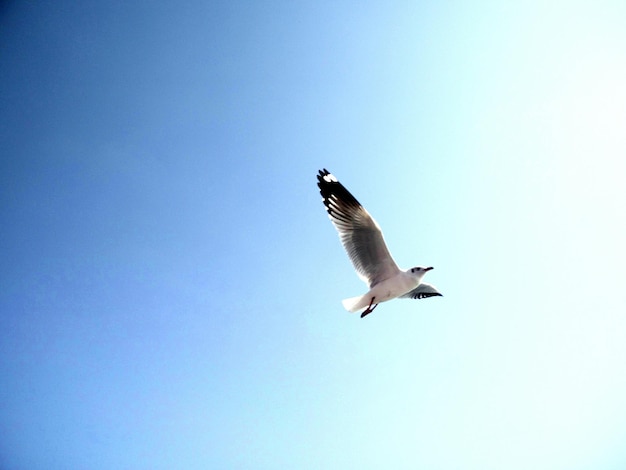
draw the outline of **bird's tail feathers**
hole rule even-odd
[[[342,304],[345,309],[352,313],[356,312],[367,306],[362,304],[363,300],[363,296],[357,296],[342,300]]]

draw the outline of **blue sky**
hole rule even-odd
[[[9,469],[102,468],[237,468],[622,469],[626,464],[626,331],[624,179],[626,172],[626,8],[623,2],[312,2],[28,2],[12,1],[0,9],[0,220],[0,309],[0,467]],[[342,310],[340,299],[365,293],[325,213],[314,177],[322,166],[333,172],[378,220],[399,266],[435,265],[426,277],[444,293],[443,298],[385,303],[363,320]]]

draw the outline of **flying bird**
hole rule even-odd
[[[318,184],[329,218],[337,230],[341,241],[358,275],[369,287],[369,291],[363,295],[342,300],[343,307],[350,312],[356,312],[364,308],[361,318],[372,312],[379,304],[397,298],[405,298],[418,299],[442,295],[433,285],[421,282],[424,275],[434,267],[414,267],[402,271],[394,261],[386,246],[380,226],[361,204],[357,200],[328,170],[322,169],[317,176]]]

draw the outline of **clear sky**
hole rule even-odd
[[[0,12],[0,467],[6,469],[210,468],[614,470],[626,468],[626,30],[624,1],[262,2],[186,2],[16,1],[4,2]],[[354,272],[325,213],[314,177],[323,166],[335,174],[379,222],[399,266],[434,265],[426,277],[445,297],[383,304],[364,320],[343,310],[340,301],[367,291]]]

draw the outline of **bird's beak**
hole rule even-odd
[[[428,267],[424,270],[427,271],[429,271],[435,268],[433,267]]]

